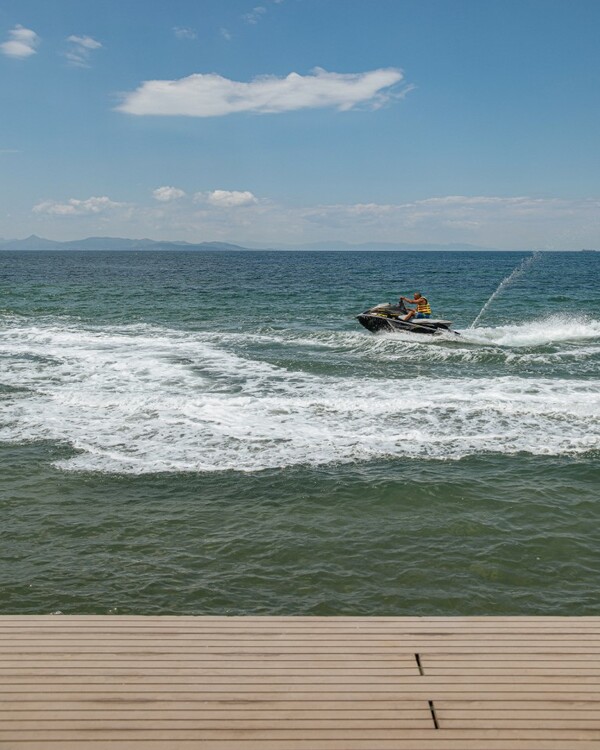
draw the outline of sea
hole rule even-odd
[[[600,615],[600,253],[428,252],[4,252],[0,256],[0,613],[272,615]],[[417,292],[429,298],[435,316],[451,319],[457,335],[371,334],[354,317],[372,305]]]

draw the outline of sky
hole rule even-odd
[[[35,234],[58,240],[103,236],[245,243],[272,247],[324,242],[466,243],[502,249],[572,249],[600,247],[600,2],[593,0],[113,0],[0,0],[0,237],[7,239]]]

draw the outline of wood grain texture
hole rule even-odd
[[[18,750],[330,750],[589,750],[600,747],[600,618],[512,617],[471,618],[235,617],[33,616],[0,616],[0,750]]]

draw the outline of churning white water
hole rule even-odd
[[[452,373],[408,377],[402,368],[388,367],[383,377],[361,373],[358,367],[341,375],[321,374],[262,360],[242,346],[245,335],[178,331],[154,326],[96,327],[50,321],[12,325],[2,331],[4,407],[0,423],[0,440],[14,442],[49,440],[69,445],[77,452],[59,464],[65,469],[133,473],[169,471],[251,471],[304,464],[313,465],[402,457],[449,459],[490,452],[559,455],[584,452],[600,447],[600,383],[599,379],[522,377],[518,371],[500,376],[470,369],[474,352],[513,344],[513,356],[532,356],[523,346],[547,341],[546,327],[507,326],[503,329],[473,329],[470,339],[452,347],[344,333],[328,333],[340,348],[357,347],[357,354],[372,358],[437,362],[442,355],[452,357],[460,366]],[[600,323],[580,321],[578,330],[554,329],[555,338],[575,336],[581,358],[586,347],[596,350]],[[298,341],[289,343],[297,351]]]

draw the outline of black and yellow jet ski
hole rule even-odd
[[[431,335],[439,335],[445,333],[461,335],[450,329],[452,321],[435,318],[419,318],[413,317],[409,322],[403,319],[409,313],[402,300],[396,305],[385,303],[374,306],[357,316],[359,323],[373,333],[384,332],[406,332]]]

